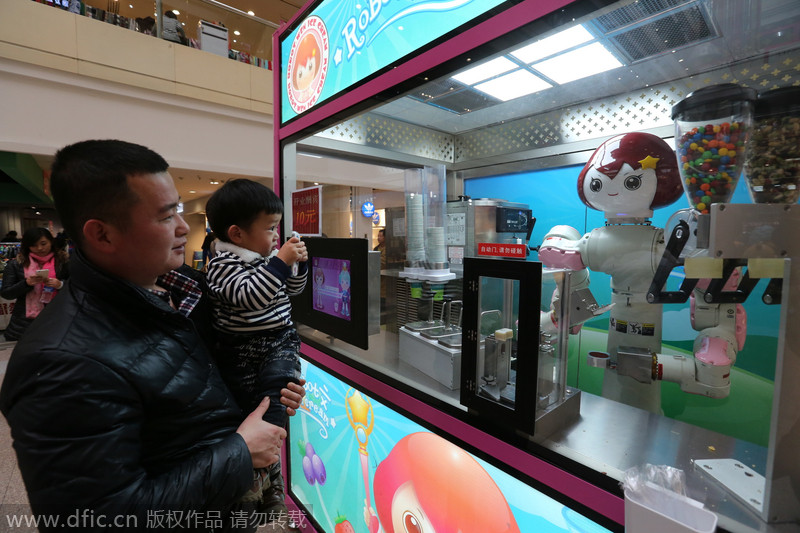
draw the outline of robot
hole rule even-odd
[[[727,397],[730,385],[730,370],[744,341],[746,316],[740,304],[705,304],[704,294],[708,281],[700,281],[693,290],[691,306],[692,327],[699,332],[694,343],[694,357],[661,354],[662,328],[662,305],[648,303],[647,296],[665,249],[664,229],[651,225],[652,210],[674,203],[683,193],[677,159],[671,147],[659,137],[645,133],[627,133],[612,137],[599,146],[579,174],[578,193],[584,204],[605,214],[606,225],[577,238],[580,233],[568,226],[554,226],[545,237],[539,251],[539,258],[545,266],[579,271],[585,268],[611,275],[612,297],[606,353],[590,357],[590,365],[605,367],[602,393],[604,397],[656,413],[661,413],[660,379],[679,383],[683,391],[718,398]]]

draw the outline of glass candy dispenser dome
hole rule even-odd
[[[751,198],[754,203],[772,203],[795,204],[800,196],[800,87],[784,87],[759,94],[755,107],[754,125],[745,163],[745,178]]]
[[[673,107],[672,115],[675,125],[675,144],[684,190],[690,207],[701,213],[708,213],[711,203],[728,203],[742,174],[747,141],[752,124],[754,104],[757,94],[755,90],[732,84],[721,84],[700,89],[693,92]]]

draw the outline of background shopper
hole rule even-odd
[[[54,238],[48,229],[40,227],[33,227],[24,232],[20,245],[20,251],[16,258],[9,261],[4,270],[2,287],[0,294],[3,298],[16,301],[5,334],[6,341],[15,341],[19,339],[34,320],[62,288],[68,276],[68,257],[64,249],[56,247]]]

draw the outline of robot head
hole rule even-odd
[[[580,174],[578,180],[578,194],[585,205],[606,213],[607,218],[652,217],[652,209],[669,205],[678,199],[683,193],[677,160],[674,151],[663,139],[648,133],[628,133],[615,136],[602,143],[594,152]]]

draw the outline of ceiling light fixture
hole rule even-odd
[[[552,87],[553,86],[549,83],[526,70],[517,70],[517,71],[498,77],[486,82],[475,85],[474,88],[478,90],[503,101],[507,101]]]
[[[233,33],[238,36],[240,35],[240,31],[236,30]]]
[[[563,84],[597,74],[623,66],[621,62],[600,43],[593,43],[532,65],[531,67],[559,84]]]
[[[509,54],[524,62],[529,64],[552,55],[587,42],[593,40],[592,34],[582,25],[578,25],[513,51]]]
[[[498,58],[471,68],[453,76],[451,78],[466,85],[472,85],[510,71],[520,67],[516,63],[505,57],[498,57]]]
[[[176,16],[179,15],[180,15],[180,11],[176,9],[173,9],[172,11]]]

